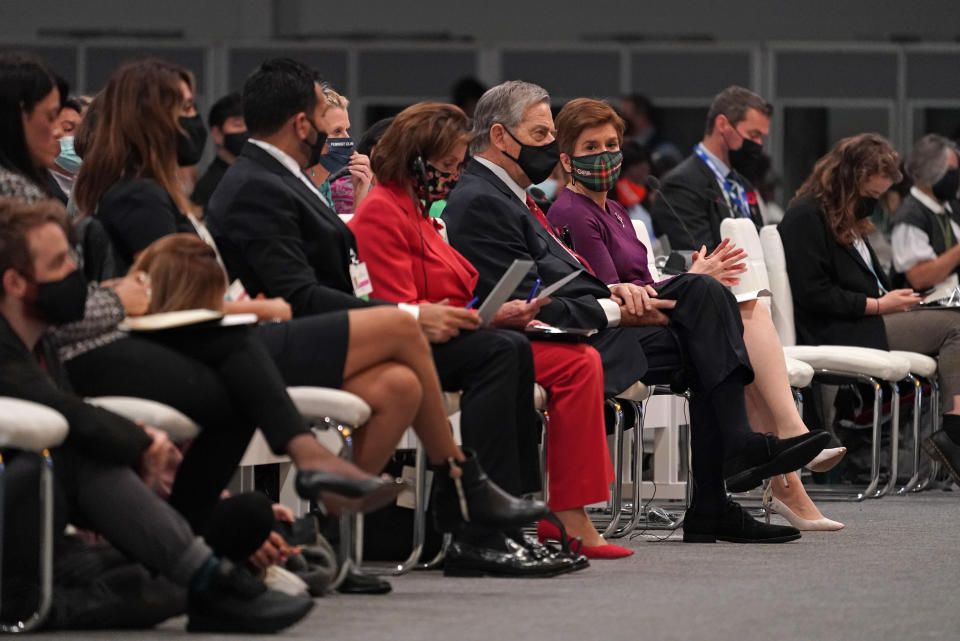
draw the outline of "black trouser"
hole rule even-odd
[[[515,494],[540,490],[537,424],[533,396],[534,372],[532,352],[527,338],[515,331],[485,329],[462,334],[445,343],[433,345],[433,356],[442,386],[447,391],[463,391],[460,402],[461,416],[460,423],[463,445],[475,450],[482,466],[493,481],[506,491]]]
[[[206,519],[237,467],[256,428],[260,427],[274,452],[282,455],[288,441],[295,435],[308,432],[306,424],[287,394],[284,383],[263,346],[247,328],[196,328],[154,333],[149,338],[128,337],[91,351],[65,363],[74,388],[83,396],[124,395],[150,399],[175,407],[201,426],[201,433],[190,446],[178,471],[169,502],[184,515],[196,531],[203,531]]]
[[[184,517],[156,495],[129,467],[98,461],[64,447],[53,452],[54,472],[54,538],[59,546],[63,541],[62,532],[68,522],[98,533],[130,559],[182,586],[187,586],[193,575],[213,553],[206,543],[194,534]],[[8,461],[4,476],[4,572],[23,577],[36,576],[39,544],[40,503],[38,489],[40,458],[35,454],[19,453]]]
[[[743,386],[753,381],[753,374],[742,337],[743,331],[742,321],[734,297],[713,278],[686,273],[656,287],[661,298],[678,301],[676,307],[669,312],[670,326],[654,333],[647,330],[635,331],[648,362],[648,369],[640,379],[647,384],[667,384],[675,381],[677,371],[682,369],[685,382],[692,391],[690,409],[692,472],[694,483],[694,503],[709,510],[725,500],[722,469],[725,451],[736,449],[750,432],[743,399]]]

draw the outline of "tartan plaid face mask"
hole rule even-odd
[[[606,151],[595,154],[571,157],[572,178],[588,189],[596,192],[606,192],[613,188],[621,173],[622,157],[622,151]]]

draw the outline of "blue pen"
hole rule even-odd
[[[479,297],[474,297],[465,307],[465,309],[472,309],[475,304],[479,301]]]
[[[537,278],[531,291],[526,300],[526,303],[530,303],[533,299],[538,290],[541,283],[541,279]]]

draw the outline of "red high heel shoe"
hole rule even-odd
[[[592,559],[613,559],[626,557],[634,554],[632,550],[613,544],[608,544],[597,546],[585,546],[578,538],[571,542],[571,551],[576,554],[580,554]],[[551,540],[560,541],[562,536],[560,531],[555,525],[543,520],[539,520],[537,530],[538,538],[541,543]]]

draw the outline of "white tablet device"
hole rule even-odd
[[[482,326],[488,326],[501,306],[508,300],[533,266],[535,262],[528,260],[514,260],[479,308],[478,312]]]

